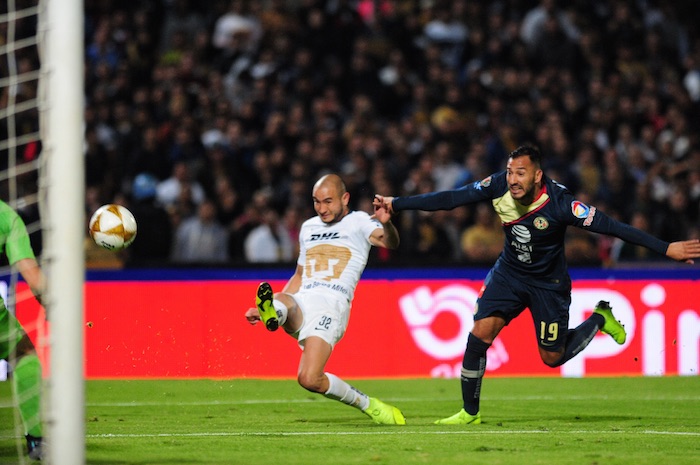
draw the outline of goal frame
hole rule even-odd
[[[83,243],[86,233],[84,205],[85,199],[83,149],[84,115],[84,41],[83,37],[84,7],[82,0],[40,0],[39,22],[41,70],[39,85],[40,109],[40,128],[42,140],[42,164],[39,177],[40,207],[43,236],[42,266],[47,276],[47,287],[43,296],[43,301],[50,327],[49,342],[49,366],[43,397],[44,425],[47,455],[43,461],[52,464],[79,465],[85,463],[85,393],[84,370],[84,291],[85,271]]]

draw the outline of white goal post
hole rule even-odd
[[[40,178],[40,209],[44,241],[42,259],[47,277],[47,289],[44,302],[50,326],[50,371],[44,398],[44,421],[48,455],[44,462],[59,465],[79,465],[85,463],[85,390],[84,381],[83,294],[85,270],[83,244],[86,228],[84,208],[83,114],[84,110],[84,77],[83,0],[41,0],[39,18],[41,71],[40,86],[40,125],[43,145]]]

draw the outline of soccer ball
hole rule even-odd
[[[129,246],[135,239],[137,232],[137,224],[135,218],[131,212],[123,206],[115,204],[107,204],[96,210],[92,216],[89,223],[89,231],[91,236],[95,243],[104,248],[115,251],[123,249]]]

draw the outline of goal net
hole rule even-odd
[[[17,212],[26,224],[32,246],[46,278],[41,307],[29,288],[3,253],[0,264],[0,292],[10,313],[16,316],[37,350],[43,374],[40,390],[44,464],[82,464],[85,460],[84,398],[82,333],[84,268],[83,239],[85,235],[84,204],[84,169],[82,164],[83,102],[83,3],[77,0],[8,0],[0,6],[0,198]],[[15,444],[16,457],[0,457],[0,462],[31,463],[26,453],[25,426],[18,412],[18,396],[13,388],[14,396],[0,401],[0,455],[8,450],[7,444]],[[6,363],[0,363],[0,380],[12,381],[16,358],[14,351],[9,352]]]

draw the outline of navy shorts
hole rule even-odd
[[[476,303],[474,321],[492,316],[499,316],[505,319],[507,324],[521,313],[525,308],[529,308],[533,321],[538,344],[544,350],[555,351],[564,346],[568,332],[569,310],[571,302],[571,288],[570,283],[562,289],[554,290],[537,287],[518,279],[510,278],[491,269],[485,280]]]

